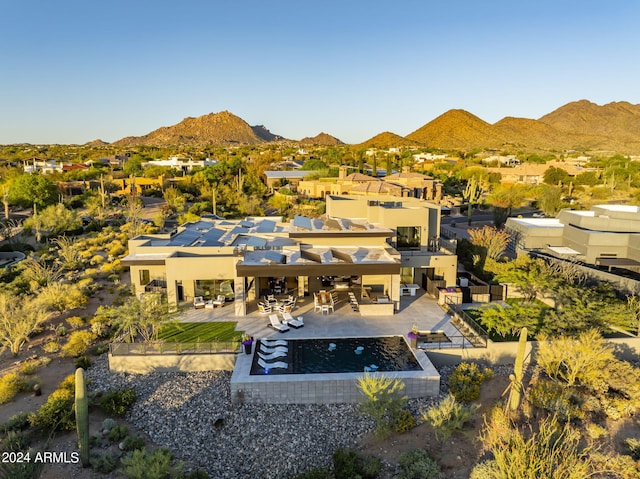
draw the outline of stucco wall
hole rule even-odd
[[[140,374],[145,374],[154,371],[174,371],[187,372],[221,370],[227,370],[232,371],[234,368],[236,354],[232,353],[218,353],[214,354],[182,354],[178,355],[174,354],[148,355],[108,355],[110,371]]]

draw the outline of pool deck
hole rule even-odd
[[[450,321],[449,315],[421,289],[415,296],[402,296],[400,311],[391,316],[378,316],[366,317],[351,309],[346,292],[338,292],[338,300],[335,304],[335,311],[324,315],[314,311],[312,297],[298,298],[296,309],[292,313],[293,317],[303,316],[304,327],[281,333],[269,327],[269,316],[258,312],[255,302],[249,305],[249,314],[242,317],[235,316],[233,303],[213,310],[205,309],[194,309],[183,312],[179,320],[190,322],[213,321],[235,321],[237,330],[245,332],[257,339],[307,339],[401,335],[405,337],[415,324],[420,331],[443,331],[452,341],[443,347],[464,347],[474,347],[460,333]],[[237,356],[231,382],[232,398],[238,402],[255,403],[333,403],[354,402],[362,398],[355,384],[362,373],[352,373],[277,375],[250,375],[253,353],[249,355],[242,353]],[[380,374],[401,378],[405,384],[404,392],[409,398],[417,397],[434,396],[439,393],[439,374],[423,350],[415,349],[413,351],[424,370],[387,373]]]

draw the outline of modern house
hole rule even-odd
[[[508,218],[505,227],[512,236],[512,246],[517,252],[522,251],[539,250],[560,257],[569,257],[591,264],[612,267],[618,267],[634,269],[640,267],[640,207],[628,205],[604,205],[592,206],[590,211],[561,210],[556,218]]]
[[[278,217],[252,217],[241,220],[225,220],[204,218],[197,222],[184,224],[173,234],[140,236],[129,241],[129,255],[122,260],[122,265],[130,267],[132,282],[138,295],[152,291],[165,293],[169,303],[175,305],[187,303],[200,296],[212,298],[221,295],[234,300],[235,314],[242,317],[256,307],[256,300],[274,290],[300,297],[326,289],[358,291],[362,315],[388,315],[400,309],[402,293],[408,293],[406,283],[412,284],[424,274],[446,278],[448,284],[455,284],[456,256],[440,252],[435,242],[430,245],[429,240],[439,229],[439,208],[435,205],[423,209],[394,206],[390,212],[388,206],[369,207],[364,204],[360,208],[378,210],[377,221],[368,221],[365,214],[349,218],[344,213],[358,210],[358,199],[331,199],[331,210],[337,214],[318,219],[297,216],[290,222],[285,223]],[[399,227],[391,228],[383,225],[399,223]],[[343,201],[344,209],[335,205]]]

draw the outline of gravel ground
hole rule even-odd
[[[116,374],[108,370],[106,357],[98,359],[87,374],[91,380],[90,389],[96,391],[114,388],[134,388],[138,399],[126,418],[138,429],[145,432],[156,444],[167,447],[190,469],[201,468],[206,470],[212,478],[284,478],[291,477],[317,466],[330,466],[334,449],[343,446],[355,447],[357,439],[374,429],[373,420],[359,413],[357,404],[323,405],[252,405],[232,403],[230,397],[230,372],[218,371],[193,373],[157,372],[145,375]],[[437,397],[409,401],[409,409],[416,413],[434,403]]]

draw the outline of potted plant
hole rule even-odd
[[[415,323],[412,327],[411,331],[407,334],[409,341],[410,346],[414,349],[417,348],[417,340],[419,336],[419,331]]]
[[[245,354],[251,354],[252,350],[253,338],[246,333],[242,335],[242,339],[241,339]]]

